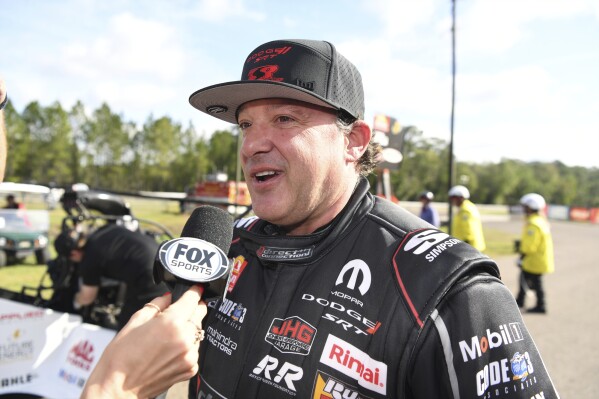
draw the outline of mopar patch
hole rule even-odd
[[[258,257],[264,260],[279,261],[292,260],[305,259],[310,258],[313,254],[314,246],[299,249],[287,248],[267,247],[263,246],[258,249],[256,253]]]
[[[159,250],[159,257],[160,261],[165,268],[174,275],[187,280],[197,282],[207,282],[215,280],[224,276],[228,271],[229,265],[227,256],[220,248],[211,243],[200,239],[189,237],[183,237],[171,240],[163,244]]]

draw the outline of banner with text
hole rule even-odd
[[[83,387],[103,351],[115,334],[115,331],[84,323],[79,316],[37,307],[0,298],[0,395],[12,393],[24,393],[59,399],[79,398]]]

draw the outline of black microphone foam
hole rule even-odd
[[[222,261],[226,262],[226,257],[233,237],[233,219],[225,210],[216,207],[206,205],[195,208],[182,229],[181,238],[167,241],[161,245],[158,251],[153,271],[155,283],[164,281],[172,292],[173,302],[179,299],[182,294],[192,285],[197,284],[201,281],[192,279],[178,268],[181,264],[181,260],[186,256],[182,254],[194,244],[182,244],[182,252],[174,251],[168,252],[167,248],[175,248],[182,238],[189,238],[198,239],[220,249],[223,253],[223,257],[209,255],[216,263],[221,265],[220,269],[214,271],[216,276],[227,271],[222,268]],[[205,267],[204,259],[196,259],[195,255],[209,251],[209,247],[204,247],[204,249],[194,248],[189,249],[196,254],[183,263],[183,268],[194,268],[199,261]],[[173,252],[175,252],[176,261],[172,260]],[[207,276],[200,273],[201,278]],[[193,262],[193,264],[185,262]]]
[[[217,207],[205,205],[195,208],[184,226],[182,230],[181,237],[189,237],[201,239],[217,246],[227,255],[230,246],[233,234],[233,220],[229,213]]]

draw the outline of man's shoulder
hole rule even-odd
[[[368,215],[370,219],[390,229],[396,229],[402,236],[411,231],[431,227],[431,225],[418,216],[413,214],[402,207],[388,200],[378,197],[374,197],[373,207],[372,208]]]
[[[471,246],[455,238],[433,226],[399,206],[383,199],[376,199],[368,217],[371,223],[374,222],[391,233],[395,232],[397,237],[392,251],[393,255],[391,262],[393,274],[401,289],[401,294],[410,305],[416,320],[421,322],[433,309],[436,303],[447,290],[463,277],[469,275],[487,274],[498,278],[499,274],[496,263]],[[364,229],[364,234],[372,234],[372,229]]]

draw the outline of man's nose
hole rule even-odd
[[[257,154],[269,152],[273,148],[272,135],[272,129],[265,125],[253,125],[244,135],[242,140],[241,151],[242,157],[249,158]]]

